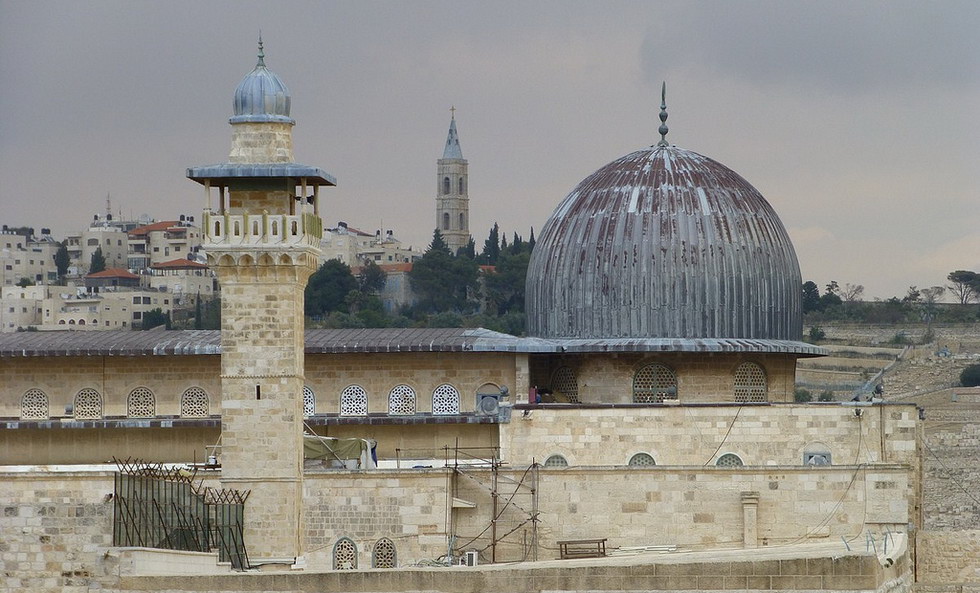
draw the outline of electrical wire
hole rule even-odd
[[[744,406],[738,406],[736,413],[732,420],[724,437],[715,450],[711,455],[705,462],[702,466],[708,466],[717,454],[721,449],[727,440]]]

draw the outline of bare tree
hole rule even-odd
[[[857,284],[845,283],[844,287],[840,289],[839,294],[843,301],[848,302],[856,302],[860,301],[865,289],[864,285]]]

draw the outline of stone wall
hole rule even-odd
[[[917,572],[921,582],[929,584],[950,584],[967,583],[980,584],[980,530],[944,530],[936,531],[927,529],[918,532],[917,541]]]
[[[87,593],[93,585],[97,587],[113,582],[113,567],[102,560],[112,541],[112,501],[106,496],[113,492],[112,475],[104,472],[83,474],[20,474],[0,473],[0,574],[0,591],[7,593],[30,591],[34,593]]]
[[[540,406],[514,411],[512,422],[500,426],[502,456],[513,464],[529,464],[533,459],[543,463],[550,455],[560,454],[572,465],[625,465],[634,453],[649,453],[659,465],[713,465],[720,455],[733,452],[747,465],[802,465],[805,450],[811,446],[824,446],[830,451],[832,464],[864,462],[916,463],[917,411],[913,404],[891,404],[854,407],[837,404],[781,404],[772,405],[601,407],[567,408]]]
[[[633,401],[632,386],[636,371],[649,364],[660,363],[673,370],[676,375],[678,399],[681,403],[698,402],[734,402],[734,375],[736,367],[743,362],[755,362],[765,370],[768,392],[768,400],[776,402],[793,402],[796,355],[751,353],[742,354],[720,353],[668,353],[646,354],[624,353],[538,356],[531,359],[531,385],[552,388],[552,374],[560,367],[568,367],[575,373],[578,384],[578,401],[585,403],[629,403]]]

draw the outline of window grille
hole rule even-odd
[[[334,570],[353,570],[357,569],[357,546],[350,538],[344,537],[336,541],[333,552],[333,566]]]
[[[809,466],[827,466],[832,465],[832,454],[828,446],[822,443],[817,442],[808,444],[804,449],[803,458],[803,464]]]
[[[33,388],[25,392],[22,398],[21,418],[27,420],[39,420],[49,418],[49,404],[47,396],[42,390]]]
[[[74,418],[79,419],[101,419],[103,416],[103,402],[101,394],[96,389],[86,388],[81,390],[76,394],[74,402]]]
[[[659,403],[665,400],[678,400],[676,373],[669,368],[661,364],[650,364],[639,369],[634,376],[633,385],[633,402],[638,403]]]
[[[180,415],[184,417],[205,417],[209,415],[209,400],[208,395],[204,389],[196,386],[187,389],[182,393],[181,400]]]
[[[768,401],[767,385],[766,375],[762,367],[755,363],[747,362],[738,366],[735,372],[734,383],[734,397],[736,402],[764,402]]]
[[[367,397],[367,393],[360,385],[350,385],[343,390],[341,394],[340,413],[343,416],[364,416],[368,414]]]
[[[390,538],[381,538],[375,544],[372,553],[372,568],[396,568],[397,564],[395,543]]]
[[[568,467],[569,463],[565,457],[559,454],[553,454],[546,459],[543,465],[545,467]]]
[[[460,395],[457,389],[449,384],[444,384],[439,386],[433,391],[432,402],[432,411],[433,415],[447,415],[458,414],[460,410],[459,401],[460,403]]]
[[[552,378],[552,390],[556,393],[562,394],[570,403],[579,403],[577,378],[573,370],[569,367],[560,367],[554,371]]]
[[[303,403],[304,417],[309,417],[315,415],[315,394],[309,386],[304,386],[303,391]]]
[[[745,465],[742,460],[737,454],[727,453],[719,457],[716,462],[716,466],[721,467],[741,467]]]
[[[652,456],[645,452],[641,452],[633,455],[628,461],[628,465],[634,467],[647,467],[656,465],[655,460]]]
[[[403,384],[396,386],[390,391],[388,401],[388,415],[411,415],[416,413],[416,393],[412,388]]]
[[[137,387],[130,392],[127,399],[127,417],[151,417],[155,416],[155,399],[151,390],[145,387]]]

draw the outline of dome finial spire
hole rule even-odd
[[[258,61],[257,66],[265,66],[264,59],[264,53],[262,37],[261,31],[260,29],[258,40]]]
[[[666,109],[666,84],[664,80],[662,87],[662,101],[660,107],[661,110],[659,116],[661,122],[658,131],[661,136],[661,140],[656,145],[664,147],[668,146],[668,142],[666,140],[666,136],[668,132],[668,128],[666,122],[668,115]]]

